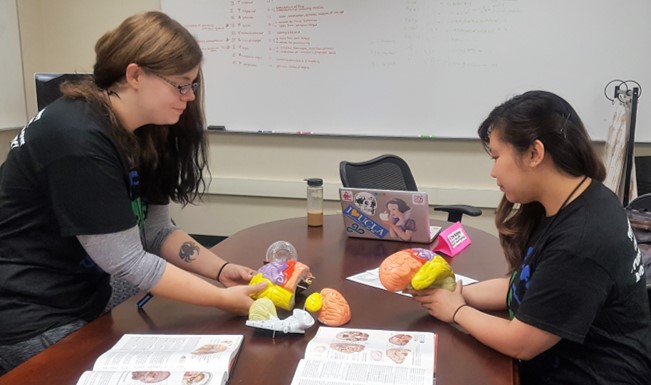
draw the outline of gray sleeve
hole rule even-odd
[[[170,218],[169,211],[169,205],[149,205],[144,229],[145,239],[145,250],[154,254],[159,255],[162,244],[168,235],[172,232],[177,229]]]
[[[82,246],[94,262],[107,273],[123,278],[140,289],[148,291],[157,284],[164,272],[167,261],[158,256],[145,251],[142,245],[138,227],[135,226],[127,230],[108,234],[90,235],[78,235],[77,237]]]

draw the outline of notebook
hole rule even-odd
[[[424,192],[354,188],[340,188],[339,192],[345,231],[349,237],[387,240],[421,243],[431,243],[440,231],[442,227],[430,225],[429,214],[428,195]]]

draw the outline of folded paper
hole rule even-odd
[[[433,249],[434,252],[439,252],[451,257],[455,256],[458,254],[471,244],[471,241],[465,230],[460,222],[456,222],[452,225],[440,232],[437,243]]]

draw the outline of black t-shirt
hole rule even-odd
[[[639,252],[624,210],[614,194],[600,183],[594,181],[589,188],[554,217],[543,219],[525,256],[522,267],[512,275],[507,302],[510,313],[521,321],[561,337],[560,342],[531,360],[521,362],[522,384],[633,384],[646,385],[651,383],[651,324],[643,268]]]
[[[0,344],[10,344],[24,340],[51,328],[79,319],[91,320],[101,313],[110,295],[109,277],[88,256],[74,236],[118,232],[132,227],[137,223],[131,208],[129,173],[111,137],[108,119],[84,101],[60,99],[38,113],[11,143],[11,149],[3,166],[0,183]]]

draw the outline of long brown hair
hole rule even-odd
[[[605,168],[591,141],[589,136],[579,116],[569,103],[559,96],[545,91],[530,91],[513,98],[494,108],[478,129],[478,134],[488,152],[490,135],[493,131],[503,141],[512,145],[517,153],[524,154],[537,139],[544,144],[546,154],[550,156],[559,171],[572,176],[580,176],[585,175],[597,181],[603,181],[606,173]],[[521,264],[525,249],[533,232],[544,216],[544,207],[538,202],[522,204],[514,210],[514,204],[503,197],[497,208],[495,221],[501,243],[511,270],[517,269]]]
[[[203,54],[195,38],[180,24],[162,12],[153,11],[132,16],[123,21],[117,28],[104,34],[95,45],[96,59],[92,81],[63,85],[62,90],[67,97],[86,99],[110,119],[112,133],[125,160],[132,166],[137,168],[140,174],[142,196],[150,203],[164,204],[171,200],[185,204],[191,203],[205,191],[204,169],[209,173],[203,107],[203,87],[195,90],[195,99],[188,104],[178,123],[164,126],[154,125],[142,126],[132,133],[124,129],[110,107],[108,93],[111,86],[124,80],[126,68],[131,62],[161,75],[175,75],[189,71],[202,64]],[[197,81],[201,83],[202,74],[200,70]]]

